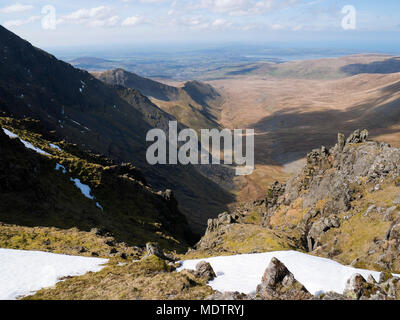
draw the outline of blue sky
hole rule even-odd
[[[361,46],[373,42],[378,46],[389,45],[400,46],[400,0],[375,1],[371,0],[195,0],[116,0],[112,1],[94,0],[71,0],[67,1],[57,0],[24,0],[18,1],[2,0],[0,4],[0,24],[40,47],[77,46],[99,46],[155,44],[194,43],[262,42],[266,43],[275,41],[291,43],[336,43],[339,47],[357,43]],[[345,5],[352,5],[356,11],[356,27],[351,30],[343,30],[342,21],[345,15],[341,12]],[[42,12],[43,7],[50,4],[55,8],[55,29],[42,28],[43,19],[50,11]]]

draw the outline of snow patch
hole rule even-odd
[[[107,259],[80,257],[55,254],[43,252],[5,249],[0,249],[0,300],[13,300],[33,293],[43,288],[54,286],[62,277],[71,276],[80,276],[90,271],[97,272],[101,270],[108,261]]]
[[[64,166],[57,163],[56,166],[55,170],[59,171],[60,170],[62,169],[62,171],[64,174],[68,172],[67,171],[65,167]]]
[[[63,150],[58,146],[54,144],[51,143],[49,144],[50,148],[55,149],[61,152],[63,152]]]
[[[12,139],[18,138],[18,135],[15,134],[8,130],[4,128],[3,127],[3,132],[9,137]]]
[[[91,189],[89,186],[82,183],[81,182],[79,179],[75,179],[71,178],[69,179],[74,182],[76,187],[80,190],[85,197],[91,200],[93,200],[95,199],[94,196],[91,195]]]
[[[40,154],[48,156],[52,156],[50,154],[46,152],[41,149],[34,146],[30,143],[18,137],[19,136],[15,134],[4,128],[3,129],[4,133],[12,139],[18,138],[24,145],[25,147],[34,151]]]
[[[293,251],[282,251],[278,252],[273,252],[257,254],[250,254],[209,258],[203,259],[182,261],[182,264],[178,271],[185,269],[195,269],[196,264],[201,261],[205,261],[209,262],[218,276],[208,284],[214,289],[222,292],[233,291],[237,291],[247,294],[255,292],[257,285],[261,283],[262,277],[272,258],[274,257],[282,261],[293,274],[296,279],[306,287],[309,292],[315,295],[320,293],[333,291],[341,294],[345,289],[347,280],[354,274],[359,273],[366,279],[371,274],[375,279],[379,279],[379,272],[353,268],[339,264],[339,263],[329,259],[317,257],[302,253]]]

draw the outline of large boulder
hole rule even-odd
[[[205,261],[200,261],[196,266],[196,275],[200,277],[204,278],[208,281],[215,279],[216,275],[210,263],[209,263]]]
[[[257,286],[256,296],[264,300],[308,300],[313,297],[302,284],[295,279],[293,275],[282,262],[273,257],[262,278],[262,283]]]

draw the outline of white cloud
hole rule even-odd
[[[216,19],[212,24],[213,27],[218,28],[224,28],[231,27],[232,25],[232,23],[224,19]]]
[[[23,12],[31,10],[35,7],[31,5],[26,5],[19,3],[15,3],[15,4],[2,8],[0,8],[0,13],[7,13],[5,14],[14,13]]]
[[[62,17],[56,22],[59,24],[69,24],[67,23],[76,24],[83,24],[92,27],[112,27],[117,25],[120,20],[119,16],[115,14],[115,11],[112,7],[104,6],[97,7],[88,9],[84,8],[78,10],[68,15]]]
[[[252,0],[200,0],[200,2],[199,7],[211,10],[215,12],[224,13],[233,13],[238,12],[245,11],[250,9],[254,3]]]
[[[143,17],[137,16],[133,16],[125,19],[121,24],[123,26],[134,26],[139,24],[143,22]]]
[[[199,4],[192,7],[197,8],[206,9],[212,11],[212,12],[228,14],[232,16],[260,15],[275,9],[284,8],[298,4],[298,0],[199,0]]]
[[[271,24],[271,29],[274,30],[280,30],[284,29],[284,26],[280,24],[273,24],[272,26]]]
[[[32,16],[27,19],[23,20],[22,19],[16,20],[5,21],[3,25],[7,28],[16,27],[17,27],[31,23],[32,23],[41,19],[41,17],[39,16]]]

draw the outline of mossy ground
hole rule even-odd
[[[155,299],[166,300],[197,300],[204,299],[213,293],[213,290],[207,285],[203,279],[197,278],[189,272],[184,271],[179,273],[173,270],[175,269],[164,261],[154,256],[149,256],[138,261],[125,264],[119,264],[115,263],[107,266],[101,271],[97,273],[89,273],[83,276],[72,278],[59,283],[53,288],[44,289],[29,297],[24,298],[27,300],[151,300]]]
[[[0,224],[0,248],[4,248],[20,250],[28,250],[49,252],[59,254],[86,256],[93,256],[110,259],[111,256],[122,261],[126,259],[119,258],[123,252],[127,259],[137,259],[141,257],[143,253],[139,248],[129,247],[125,244],[116,242],[114,238],[109,236],[102,236],[98,235],[94,232],[86,232],[80,231],[76,228],[65,230],[55,228],[37,227],[33,228],[13,225]],[[110,255],[111,249],[117,254]]]
[[[255,224],[234,224],[221,228],[220,230],[206,234],[202,239],[202,245],[196,250],[189,251],[184,255],[179,256],[183,260],[198,259],[215,256],[222,256],[242,254],[291,250],[290,240],[284,237],[279,236],[271,230]]]

